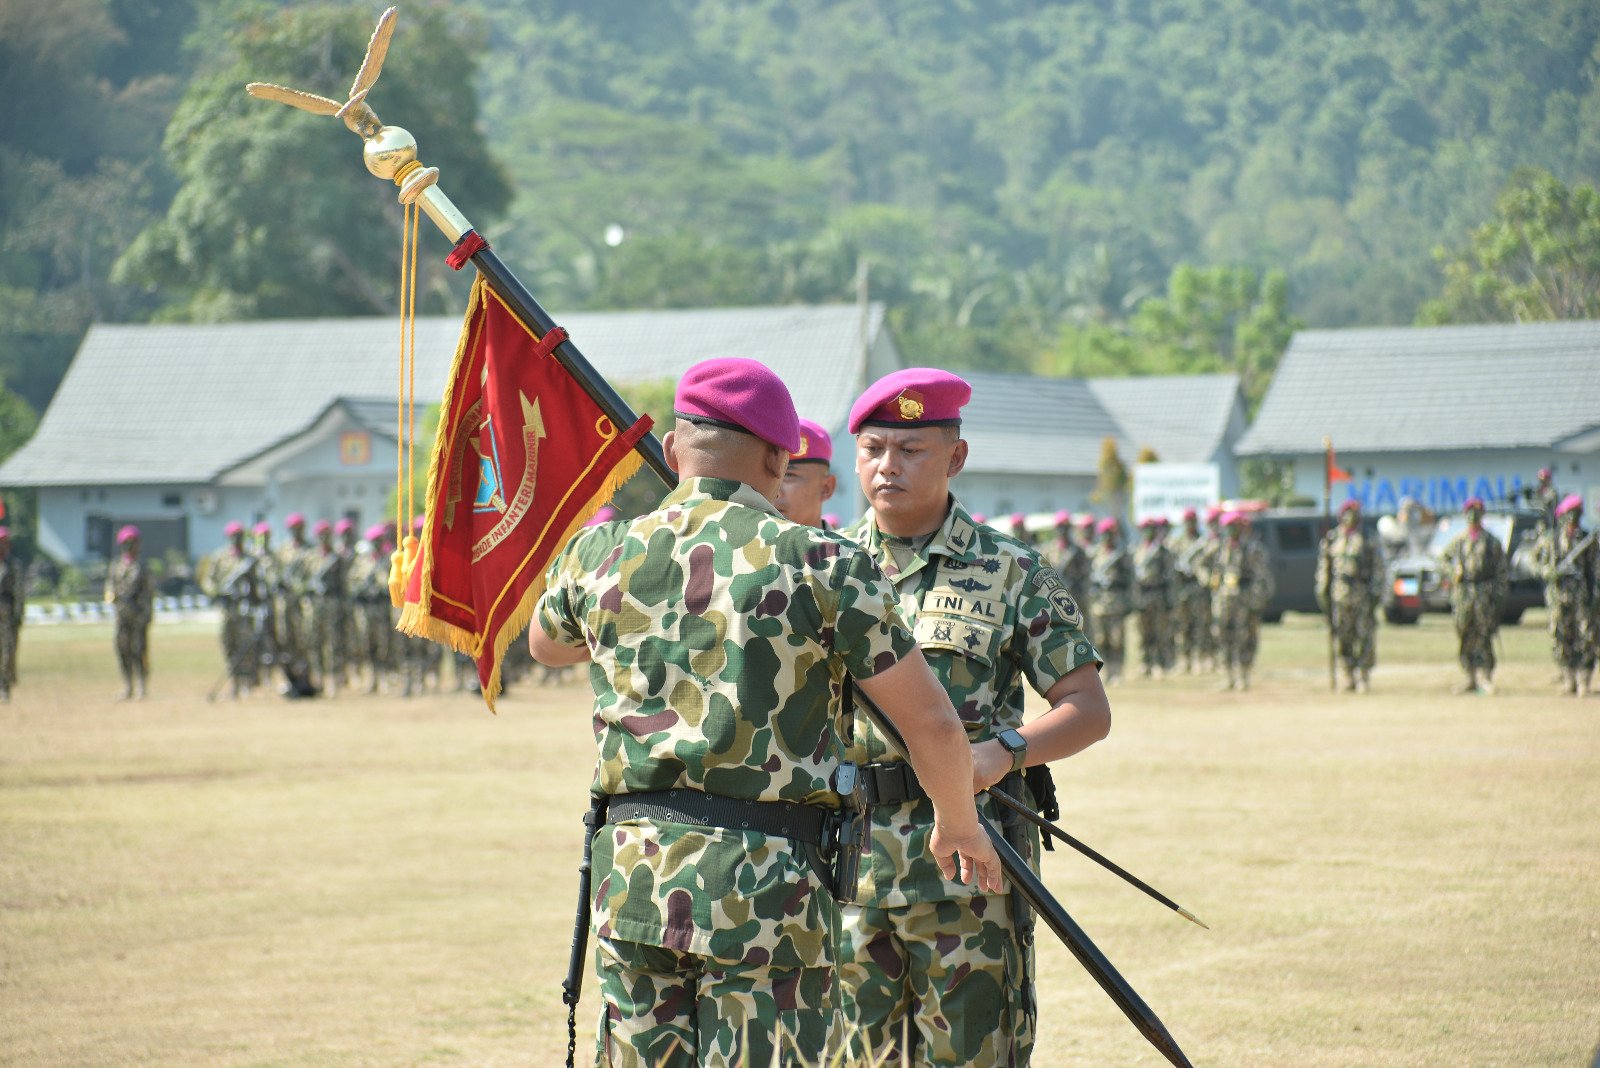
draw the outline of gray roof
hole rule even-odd
[[[962,413],[962,433],[971,448],[968,470],[1012,474],[1092,474],[1097,472],[1101,443],[1108,436],[1118,440],[1119,450],[1125,453],[1128,439],[1083,379],[1055,378],[962,370],[959,374],[973,386],[973,397]]]
[[[1223,448],[1230,422],[1237,408],[1242,412],[1238,375],[1227,374],[1101,378],[1089,380],[1090,389],[1118,424],[1136,452],[1147,446],[1155,451],[1160,461],[1170,463],[1210,463]]]
[[[377,418],[383,404],[394,405],[399,325],[388,318],[269,320],[222,324],[99,324],[91,328],[32,440],[0,466],[0,486],[207,483],[219,473],[310,427],[337,397],[362,397]],[[675,379],[697,359],[741,354],[767,363],[788,382],[800,412],[828,427],[841,427],[864,374],[863,325],[869,346],[883,328],[883,305],[873,303],[864,318],[856,305],[801,306],[573,313],[558,318],[591,363],[612,382]],[[418,403],[436,403],[441,395],[461,324],[457,317],[426,317],[416,322]]]
[[[1600,321],[1563,322],[1412,328],[1301,331],[1293,336],[1255,422],[1235,450],[1241,454],[1295,455],[1321,452],[1325,435],[1339,451],[1382,452],[1474,448],[1549,448],[1600,425]]]

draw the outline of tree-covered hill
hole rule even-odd
[[[874,290],[940,328],[976,328],[981,355],[1004,362],[1063,322],[1120,318],[1183,262],[1287,270],[1295,312],[1312,325],[1409,322],[1440,285],[1431,250],[1461,241],[1517,166],[1543,167],[1569,183],[1600,178],[1600,6],[1589,0],[1102,0],[1095,2],[841,0],[522,1],[479,5],[491,32],[483,80],[485,114],[518,189],[506,251],[570,299],[603,304],[848,296],[857,253],[870,257]],[[601,238],[614,223],[629,236],[613,250]]]
[[[371,100],[385,120],[413,127],[463,207],[551,309],[853,299],[862,267],[912,359],[959,365],[1095,371],[1243,366],[1263,389],[1278,342],[1295,325],[1408,323],[1445,288],[1434,249],[1460,251],[1517,168],[1542,168],[1570,185],[1600,180],[1600,5],[1588,0],[1084,0],[404,0],[395,56]],[[348,282],[352,314],[382,306],[391,295],[400,218],[391,191],[361,174],[353,141],[333,123],[243,100],[235,83],[246,77],[286,78],[340,96],[382,0],[59,0],[0,0],[0,280],[0,374],[38,408],[91,319],[330,313]],[[474,121],[463,88],[475,88],[488,147],[450,121]],[[446,311],[451,293],[437,271],[424,310]],[[370,269],[353,272],[337,260],[353,251]],[[335,234],[359,229],[359,249]]]

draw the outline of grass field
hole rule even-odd
[[[586,685],[512,693],[495,717],[464,695],[206,704],[220,661],[210,629],[179,623],[155,629],[152,698],[122,705],[106,627],[35,627],[22,636],[20,691],[0,712],[0,1063],[8,1065],[555,1065],[565,1057],[564,977],[591,750]],[[1322,633],[1310,617],[1267,628],[1254,691],[1219,694],[1210,676],[1127,683],[1114,690],[1111,738],[1058,770],[1066,827],[1207,920],[1209,933],[1185,922],[1069,853],[1046,856],[1045,880],[1201,1066],[1588,1065],[1600,1032],[1600,699],[1558,698],[1540,615],[1507,632],[1497,697],[1454,697],[1454,640],[1444,617],[1383,631],[1372,695],[1329,696]],[[1042,1020],[1036,1066],[1164,1064],[1047,932],[1040,953]],[[588,1053],[594,1008],[587,996],[580,1015],[580,1057]]]

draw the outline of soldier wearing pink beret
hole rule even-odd
[[[599,758],[593,789],[604,823],[593,839],[593,915],[601,1003],[601,1061],[656,1064],[675,1047],[671,1063],[770,1063],[825,1054],[835,1024],[837,905],[828,890],[846,894],[826,865],[809,859],[835,856],[837,819],[846,679],[883,705],[910,740],[916,765],[934,786],[939,824],[920,859],[949,875],[999,889],[998,859],[979,826],[972,795],[973,758],[955,710],[919,653],[889,584],[871,559],[843,537],[785,519],[775,506],[790,458],[803,450],[803,431],[786,386],[768,369],[753,360],[717,359],[694,365],[680,381],[663,453],[682,479],[653,513],[581,530],[553,563],[530,630],[531,654],[549,668],[589,663]]]
[[[791,456],[775,503],[786,518],[803,525],[827,529],[822,512],[824,504],[834,493],[837,487],[837,479],[830,470],[833,453],[831,436],[819,423],[800,419],[800,446]]]
[[[1554,526],[1542,532],[1534,550],[1534,565],[1545,580],[1545,603],[1549,611],[1549,626],[1555,659],[1561,674],[1561,689],[1564,694],[1583,696],[1590,693],[1600,635],[1600,548],[1595,534],[1582,529],[1583,499],[1576,493],[1564,497],[1554,509]]]
[[[951,494],[951,482],[965,466],[969,447],[960,432],[961,410],[972,394],[968,383],[953,373],[912,367],[879,379],[854,402],[847,427],[855,437],[855,468],[870,511],[845,533],[865,547],[891,582],[925,656],[960,714],[972,744],[975,790],[998,784],[1036,805],[1045,803],[1047,763],[1077,753],[1106,735],[1111,717],[1098,672],[1100,656],[1083,631],[1078,604],[1057,573],[1032,547],[981,522]],[[1034,1037],[1032,936],[1026,914],[1002,896],[947,880],[925,857],[933,814],[925,795],[928,787],[858,715],[856,756],[865,762],[874,803],[871,866],[854,900],[844,908],[840,975],[845,1018],[855,1037],[854,1055],[874,1063],[900,1063],[902,1056],[923,1065],[1026,1064]],[[1018,822],[1011,827],[1012,843],[1035,865],[1039,847],[1036,831]],[[1045,697],[1049,711],[1024,721],[1024,687]]]
[[[148,634],[153,615],[155,587],[154,577],[147,563],[141,556],[141,532],[137,526],[128,525],[121,528],[116,535],[118,552],[108,571],[105,588],[105,601],[113,606],[115,614],[115,649],[124,685],[121,700],[146,697],[149,669]]]

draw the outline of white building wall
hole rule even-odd
[[[1333,488],[1334,506],[1350,497],[1361,501],[1365,510],[1379,514],[1396,512],[1400,499],[1410,495],[1435,512],[1458,510],[1466,498],[1477,495],[1488,501],[1500,501],[1536,484],[1539,467],[1552,466],[1555,484],[1565,492],[1580,492],[1592,501],[1600,497],[1600,453],[1560,454],[1538,449],[1501,449],[1387,453],[1337,453],[1338,465],[1355,476],[1349,483],[1336,483]],[[1319,455],[1297,457],[1294,463],[1295,493],[1320,502],[1324,491],[1324,457]]]

